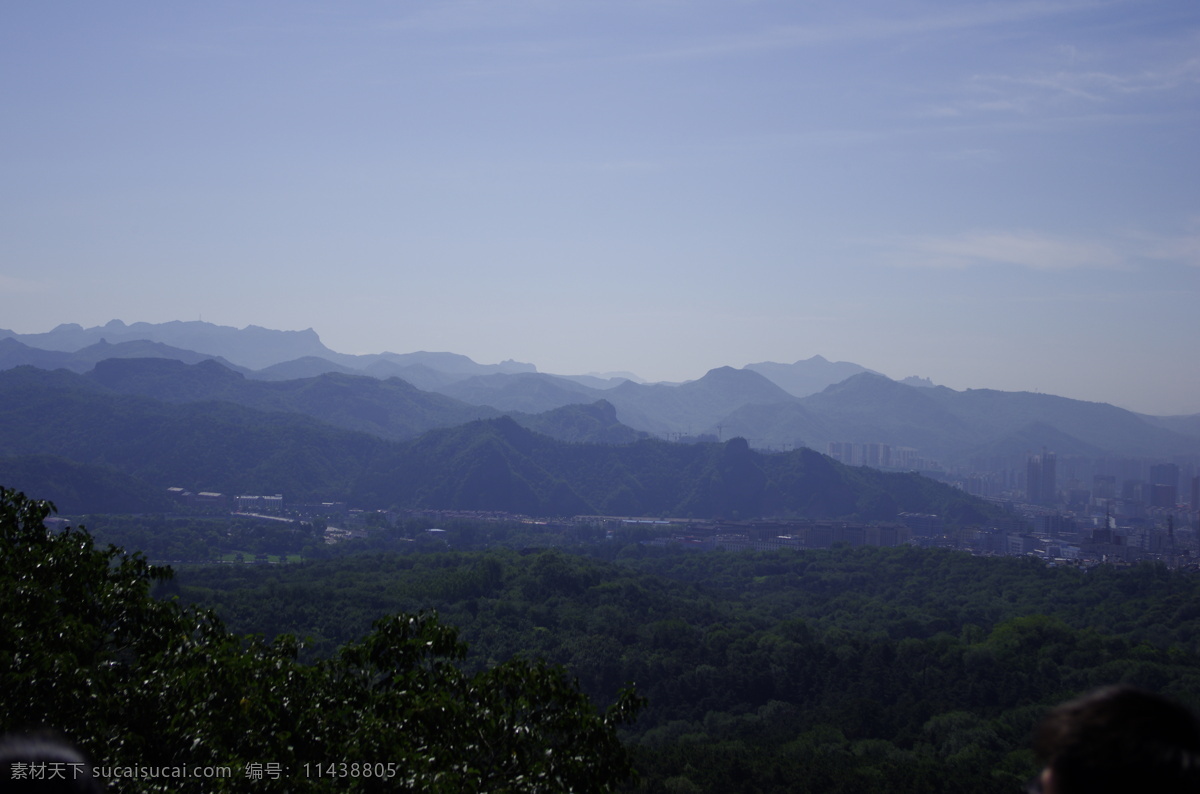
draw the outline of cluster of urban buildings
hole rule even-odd
[[[1023,477],[1007,476],[1003,488],[993,488],[996,481],[977,478],[958,482],[967,491],[1003,505],[1011,514],[1020,518],[1026,530],[1001,536],[983,531],[965,542],[980,551],[1004,554],[1036,554],[1069,560],[1113,560],[1160,559],[1174,566],[1200,564],[1200,467],[1194,457],[1171,462],[1128,459],[1061,458],[1045,450],[1026,457]]]
[[[302,518],[345,516],[352,512],[344,502],[298,503],[286,503],[282,494],[264,495],[237,495],[232,497],[219,492],[193,492],[180,487],[171,487],[166,490],[179,504],[193,507],[206,508],[222,512],[229,511],[236,514],[270,516],[282,516],[286,515]]]
[[[1042,454],[1029,456],[1026,467],[1025,500],[1028,504],[1052,507],[1062,506],[1077,511],[1081,508],[1104,506],[1110,512],[1114,505],[1124,514],[1137,513],[1137,508],[1157,508],[1171,511],[1200,512],[1200,476],[1195,465],[1188,466],[1173,462],[1148,463],[1140,466],[1135,462],[1126,462],[1121,473],[1110,471],[1092,472],[1090,488],[1075,475],[1060,485],[1057,456],[1044,450]],[[1181,489],[1182,482],[1186,482],[1186,489]]]
[[[1075,513],[1086,507],[1107,507],[1118,515],[1137,517],[1149,509],[1200,513],[1200,455],[1185,456],[1176,461],[1154,461],[1141,458],[1089,458],[1076,456],[1061,458],[1051,451],[1025,455],[1023,459],[1001,456],[973,461],[971,466],[946,469],[940,462],[925,457],[916,449],[879,443],[832,442],[827,445],[827,455],[845,464],[885,469],[915,470],[951,483],[976,496],[1040,506],[1069,508]]]
[[[1084,526],[1062,515],[1045,515],[1032,522],[1016,514],[989,525],[947,528],[939,515],[901,513],[897,522],[885,524],[863,524],[837,521],[657,522],[659,533],[644,541],[645,545],[700,550],[734,550],[819,549],[837,546],[894,546],[908,544],[920,546],[951,548],[976,554],[1004,556],[1035,556],[1053,563],[1083,565],[1102,562],[1132,562],[1142,559],[1158,559],[1173,567],[1200,566],[1196,532],[1188,529],[1126,528]],[[646,524],[644,520],[624,519],[620,523]]]
[[[846,465],[859,466],[869,466],[874,468],[912,470],[926,472],[935,472],[942,471],[942,465],[936,461],[925,457],[917,450],[909,447],[896,447],[883,443],[830,442],[827,446],[826,455]]]
[[[1181,456],[1168,461],[1139,458],[1060,456],[1050,451],[976,459],[968,466],[946,469],[934,461],[923,459],[917,451],[878,443],[830,443],[827,454],[845,463],[887,469],[915,469],[1004,507],[1018,526],[977,529],[974,536],[956,535],[952,543],[983,553],[1017,554],[1040,553],[1048,556],[1115,557],[1160,556],[1176,560],[1200,559],[1200,455]],[[925,537],[936,537],[936,533],[914,533],[914,543]]]
[[[952,547],[980,554],[1029,555],[1077,563],[1158,558],[1173,566],[1200,565],[1200,461],[1163,462],[1061,458],[1046,450],[1026,456],[1024,465],[985,474],[946,474],[943,479],[1003,507],[1006,516],[985,526],[947,528],[939,515],[901,513],[894,522],[868,524],[840,521],[792,520],[722,521],[679,519],[578,516],[560,527],[568,535],[574,526],[605,527],[610,538],[620,529],[642,528],[646,544],[699,549],[816,549],[837,546],[893,546],[905,544]],[[247,515],[334,519],[352,524],[356,511],[339,502],[285,504],[282,494],[234,496],[174,488],[168,490],[181,503]],[[887,468],[928,463],[906,448],[898,450],[885,444],[831,444],[830,454],[849,463]],[[426,511],[420,515],[494,521],[534,521],[505,513],[470,511]],[[359,536],[348,531],[343,539]]]

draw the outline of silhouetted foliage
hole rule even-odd
[[[168,581],[172,572],[111,546],[100,551],[82,528],[51,532],[43,525],[53,506],[0,489],[0,731],[55,730],[81,746],[100,767],[228,767],[232,777],[153,780],[135,776],[112,781],[113,790],[144,791],[605,791],[628,776],[631,766],[615,727],[635,715],[639,699],[626,689],[602,716],[559,667],[515,659],[465,672],[461,664],[466,651],[456,632],[428,613],[391,615],[374,621],[370,634],[316,663],[299,662],[299,644],[288,634],[269,641],[230,633],[213,613],[150,597],[151,584]],[[250,764],[278,764],[279,778],[247,779]]]

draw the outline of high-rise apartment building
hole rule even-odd
[[[1167,508],[1175,508],[1177,501],[1177,491],[1175,486],[1161,483],[1156,483],[1151,486],[1150,503],[1152,507]]]
[[[1178,465],[1174,463],[1163,463],[1150,466],[1150,477],[1149,482],[1153,485],[1166,485],[1178,490],[1180,469]]]
[[[1114,499],[1117,497],[1117,485],[1116,476],[1111,474],[1097,474],[1093,476],[1092,497],[1098,501]]]
[[[1054,454],[1044,451],[1041,455],[1032,456],[1028,459],[1026,488],[1027,494],[1027,501],[1032,504],[1043,505],[1054,505],[1057,501],[1056,458]]]

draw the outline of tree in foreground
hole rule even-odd
[[[379,620],[365,640],[345,646],[335,658],[309,665],[298,662],[299,643],[287,636],[270,643],[229,633],[215,614],[152,598],[151,585],[172,573],[113,546],[98,550],[84,528],[49,531],[44,524],[54,505],[0,488],[0,729],[7,733],[52,730],[84,750],[114,791],[403,791],[590,792],[610,790],[632,774],[631,763],[615,729],[636,714],[641,700],[628,689],[601,715],[559,667],[517,659],[471,674],[460,667],[466,649],[455,631],[428,614],[398,615]]]

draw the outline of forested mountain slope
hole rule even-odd
[[[308,378],[278,381],[253,380],[211,361],[192,365],[165,359],[114,360],[99,362],[86,377],[118,393],[133,394],[177,403],[221,401],[269,411],[282,411],[306,415],[338,427],[370,433],[386,439],[410,439],[432,428],[456,425],[472,420],[500,416],[497,410],[467,404],[439,394],[422,391],[399,379],[382,380],[362,375],[327,373]]]
[[[185,570],[174,592],[217,608],[241,631],[291,632],[312,637],[319,653],[327,652],[381,610],[431,608],[462,630],[480,664],[516,653],[562,662],[599,703],[607,702],[629,681],[649,700],[632,736],[646,791],[670,789],[715,792],[1010,792],[1034,773],[1028,732],[1048,706],[1095,686],[1119,682],[1145,686],[1200,708],[1200,578],[1147,563],[1125,571],[1105,566],[1084,572],[1017,558],[981,558],[939,550],[847,548],[801,552],[666,552],[615,542],[609,563],[556,551],[362,555],[286,568],[210,567]]]
[[[623,445],[569,444],[533,433],[506,416],[430,432],[404,444],[343,430],[294,413],[261,411],[225,402],[172,403],[113,393],[96,381],[69,373],[20,368],[0,374],[0,442],[9,455],[53,455],[83,464],[105,465],[155,486],[239,493],[283,493],[295,501],[338,500],[364,507],[416,507],[499,510],[534,515],[609,514],[744,518],[779,515],[889,520],[902,510],[944,514],[952,521],[981,521],[990,508],[957,490],[914,476],[850,469],[808,449],[772,456],[751,450],[744,440],[694,445],[645,440]],[[328,376],[321,388],[337,388],[339,376]],[[603,409],[589,420],[603,426]]]
[[[300,499],[350,492],[357,475],[387,442],[369,435],[337,429],[299,414],[258,411],[229,403],[203,402],[177,405],[141,397],[115,394],[98,384],[67,372],[21,368],[0,373],[0,446],[10,455],[51,455],[84,464],[105,465],[160,489],[179,484],[192,490],[210,490],[228,493],[289,493]],[[4,483],[10,487],[25,487],[18,483]]]
[[[442,505],[466,509],[501,509],[525,514],[571,514],[644,515],[744,518],[763,516],[853,517],[863,520],[889,520],[901,511],[939,513],[955,523],[982,521],[993,509],[958,490],[918,476],[848,468],[808,449],[770,455],[751,450],[744,439],[736,438],[722,444],[678,444],[650,439],[623,446],[566,444],[532,433],[504,417],[431,433],[402,447],[389,448],[362,480],[361,492],[376,499],[384,493],[396,494],[402,504]]]

